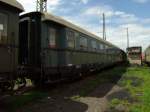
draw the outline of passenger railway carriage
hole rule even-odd
[[[18,1],[12,0],[0,0],[0,91],[2,87],[5,88],[9,88],[10,84],[11,83],[9,83],[11,79],[15,78],[17,68],[18,64],[18,43],[19,19],[19,13],[23,11],[23,9],[22,5],[17,2]]]
[[[106,41],[105,41],[94,35],[61,18],[47,13],[32,12],[22,15],[20,18],[20,33],[19,46],[20,50],[19,55],[19,63],[22,67],[21,70],[25,72],[22,73],[32,74],[32,79],[37,83],[42,80],[50,82],[61,81],[59,80],[74,78],[78,77],[84,73],[101,69],[115,64],[121,62],[125,60],[125,56],[124,52],[114,45]]]
[[[127,52],[128,60],[131,65],[142,65],[142,47],[140,46],[133,46],[135,47],[131,47],[127,48]]]
[[[23,11],[23,6],[15,0],[0,0],[0,92],[4,90],[10,90],[14,89],[16,83],[22,86],[26,86],[26,78],[30,78],[35,84],[39,84],[49,82],[54,82],[64,80],[68,80],[72,79],[77,78],[89,72],[100,70],[104,68],[108,67],[121,62],[126,61],[126,56],[124,52],[120,49],[114,45],[106,41],[69,22],[61,18],[47,13],[35,12],[28,13],[24,14],[19,17],[19,13]]]
[[[148,46],[145,51],[145,60],[144,60],[149,66],[150,64],[150,46]]]

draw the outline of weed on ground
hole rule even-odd
[[[118,84],[120,86],[129,94],[124,94],[125,92],[123,94],[124,98],[126,95],[127,99],[122,98],[118,98],[118,94],[117,96],[112,96],[114,97],[110,99],[110,103],[109,106],[111,110],[113,110],[118,109],[116,112],[120,109],[123,109],[119,112],[149,112],[150,110],[150,97],[149,99],[150,93],[150,69],[147,67],[129,67],[126,72],[119,81]]]

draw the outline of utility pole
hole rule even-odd
[[[127,47],[126,51],[128,55],[129,42],[129,31],[128,30],[130,29],[126,28],[127,34]]]
[[[36,5],[36,11],[45,12],[47,12],[47,0],[37,0]]]
[[[36,5],[36,11],[41,12],[47,12],[47,0],[37,0]],[[40,82],[43,82],[43,67],[44,69],[43,59],[45,56],[43,52],[42,51],[41,49],[41,57],[40,55],[41,61],[41,75],[40,73],[41,77],[40,75],[41,79],[40,77]]]
[[[129,29],[127,27],[127,48],[129,48],[129,30],[128,32]]]
[[[105,14],[103,12],[103,40],[106,40],[106,33],[105,20]]]

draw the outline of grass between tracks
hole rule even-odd
[[[117,97],[112,98],[110,105],[111,111],[118,112],[115,110],[117,106],[120,108],[124,108],[126,112],[149,112],[150,110],[150,68],[146,67],[129,67],[126,72],[119,81],[118,84],[119,85],[130,94],[130,96],[126,96],[129,98],[118,99]],[[126,97],[125,95],[124,97]],[[121,106],[118,106],[119,105]]]

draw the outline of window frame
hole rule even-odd
[[[79,36],[79,45],[81,49],[86,49],[87,51],[88,47],[88,39],[87,38],[83,36]],[[81,42],[81,40],[82,40],[82,41]]]
[[[48,39],[48,46],[51,48],[56,48],[56,42],[57,34],[57,30],[55,28],[51,27],[49,27],[48,30],[49,30]],[[53,36],[53,34],[54,34],[54,35]]]
[[[102,50],[102,45],[103,44],[99,43],[99,49]]]
[[[67,47],[70,48],[74,49],[75,47],[75,38],[76,36],[74,31],[69,31],[71,30],[67,31]],[[70,35],[71,34],[73,35]],[[71,46],[71,44],[72,44],[72,45]]]
[[[92,50],[96,51],[97,49],[97,44],[96,40],[92,40],[91,43]]]
[[[4,34],[4,36],[5,40],[2,40],[2,36],[3,36],[1,32],[0,33],[0,37],[1,35],[0,40],[0,44],[7,44],[8,42],[9,26],[8,28],[9,24],[9,15],[5,12],[1,11],[0,14],[2,17],[7,17],[3,19],[6,21],[6,25],[2,23],[3,26],[3,31],[5,28],[4,27],[6,27],[6,32],[3,32],[7,34]],[[1,23],[0,22],[0,24],[1,24]]]

